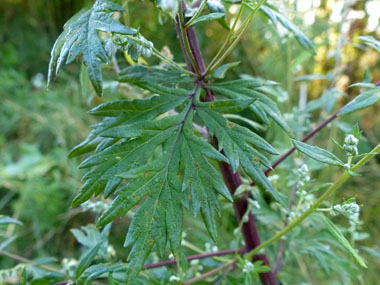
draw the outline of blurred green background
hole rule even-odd
[[[64,67],[59,79],[47,91],[46,80],[50,51],[65,22],[75,13],[93,1],[82,0],[1,0],[0,5],[0,214],[10,216],[24,222],[23,226],[11,225],[0,229],[1,234],[5,237],[18,236],[6,249],[29,259],[51,256],[61,259],[68,256],[78,257],[78,245],[69,230],[92,222],[95,218],[91,213],[69,208],[72,198],[81,185],[81,173],[77,168],[78,160],[67,160],[68,151],[85,138],[95,120],[86,111],[104,101],[128,96],[128,92],[114,84],[112,67],[105,67],[103,73],[106,81],[105,96],[101,99],[97,98],[88,82],[80,79],[80,63]],[[229,73],[228,77],[235,78],[241,73],[261,77],[279,82],[282,88],[275,95],[282,111],[299,137],[337,108],[358,94],[358,88],[348,88],[350,84],[363,81],[364,73],[368,70],[374,83],[380,80],[380,53],[359,43],[357,36],[370,35],[380,39],[379,12],[379,1],[355,1],[347,15],[342,9],[343,1],[306,1],[289,1],[283,8],[286,13],[315,43],[317,55],[313,57],[299,46],[294,38],[277,30],[261,16],[257,17],[242,43],[228,58],[229,62],[241,61],[240,66]],[[361,216],[363,223],[361,231],[368,234],[359,241],[359,247],[370,247],[375,250],[363,253],[369,264],[369,269],[364,271],[365,284],[378,284],[380,261],[380,158],[376,159],[363,168],[363,177],[352,178],[338,193],[346,198],[356,196],[359,204],[363,205]],[[171,53],[176,61],[183,61],[171,20],[159,13],[150,2],[133,0],[123,4],[129,11],[121,17],[121,21],[133,27],[139,27],[143,35],[155,44],[158,49]],[[380,104],[374,107],[337,121],[318,135],[313,143],[339,153],[329,137],[342,140],[345,131],[358,121],[366,139],[360,143],[361,151],[366,151],[380,141]],[[198,26],[199,40],[207,62],[211,59],[222,43],[226,30],[216,22]],[[125,254],[121,246],[129,221],[120,220],[113,228],[111,238],[121,258]],[[276,127],[262,133],[283,153],[292,144]],[[313,171],[313,178],[325,182],[334,181],[339,174],[330,168]],[[336,92],[317,108],[311,108],[303,117],[299,110],[309,102],[323,97],[327,90]],[[0,255],[0,269],[14,266],[17,262]],[[295,161],[291,159],[273,174],[281,175]],[[202,234],[195,243],[202,247],[208,236]],[[234,221],[231,217],[227,221],[226,230],[235,228]],[[121,55],[118,59],[121,67],[129,65]],[[236,9],[233,5],[229,10],[232,19]],[[280,189],[286,188],[286,184],[280,185],[281,179],[276,186]],[[296,266],[285,270],[298,270]],[[228,246],[227,242],[221,241],[221,245]],[[313,77],[305,77],[311,74],[318,74]],[[158,63],[152,58],[150,63]]]

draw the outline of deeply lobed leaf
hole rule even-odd
[[[248,129],[227,121],[224,117],[210,110],[198,110],[197,113],[202,120],[206,125],[210,131],[210,135],[215,135],[218,141],[219,150],[223,150],[234,172],[238,170],[240,164],[254,182],[259,186],[266,190],[278,201],[282,203],[282,199],[272,186],[261,169],[260,165],[271,168],[271,165],[264,155],[263,155],[254,148],[257,148],[266,151],[272,154],[279,154],[266,141]]]
[[[100,62],[108,63],[109,60],[98,33],[100,32],[132,35],[136,34],[136,30],[127,27],[112,19],[112,13],[118,11],[125,11],[121,7],[107,0],[97,0],[92,8],[75,16],[64,26],[64,30],[57,40],[51,53],[51,58],[49,66],[49,72],[48,83],[52,77],[58,73],[63,63],[69,64],[81,55],[83,62],[87,65],[89,77],[95,90],[98,95],[102,95],[102,78]]]
[[[240,79],[211,85],[207,85],[207,88],[215,92],[215,94],[223,96],[232,99],[246,99],[250,98],[256,100],[248,107],[263,123],[269,124],[269,120],[268,117],[272,118],[276,123],[288,133],[291,133],[291,131],[282,117],[280,112],[275,102],[274,102],[262,93],[259,89],[261,87],[275,84],[271,81],[267,81],[256,79]]]

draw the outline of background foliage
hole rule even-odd
[[[50,90],[46,90],[47,69],[51,48],[63,25],[71,16],[92,1],[65,0],[47,1],[5,0],[0,3],[0,151],[0,214],[10,216],[21,221],[23,225],[0,225],[0,233],[5,239],[16,237],[7,247],[8,251],[33,260],[49,257],[55,257],[54,264],[61,264],[64,258],[78,258],[87,248],[76,241],[69,229],[79,228],[93,222],[96,214],[79,208],[69,209],[71,201],[81,185],[81,172],[76,168],[79,163],[76,159],[68,160],[67,155],[70,149],[85,138],[96,119],[86,114],[87,110],[106,100],[132,97],[128,89],[120,89],[111,81],[113,73],[112,66],[102,72],[105,79],[105,99],[99,99],[81,71],[79,64],[70,65],[61,71],[60,78]],[[283,113],[299,137],[313,127],[307,122],[318,122],[331,113],[335,103],[340,106],[357,95],[357,89],[347,87],[352,83],[361,82],[367,69],[371,71],[372,83],[380,80],[380,53],[359,43],[357,37],[363,35],[380,36],[379,18],[374,19],[370,1],[357,1],[343,22],[343,11],[339,10],[342,1],[291,1],[282,9],[314,42],[317,53],[315,57],[303,50],[286,31],[278,32],[261,16],[255,20],[243,42],[229,57],[228,62],[242,61],[240,65],[227,74],[227,79],[233,79],[241,73],[281,82],[281,87],[273,91]],[[379,277],[380,255],[380,229],[379,218],[380,187],[379,160],[364,167],[363,176],[351,179],[341,192],[346,199],[355,196],[362,206],[362,235],[358,241],[359,248],[372,247],[363,253],[369,267],[362,275],[363,284],[374,284]],[[170,22],[147,1],[130,1],[123,21],[133,27],[140,27],[145,37],[152,41],[159,50],[164,50],[178,61],[182,58],[175,31]],[[342,141],[344,133],[358,120],[366,138],[360,141],[359,147],[362,152],[367,151],[380,140],[379,105],[335,122],[315,139],[315,143],[336,153],[340,151],[328,138],[333,137]],[[312,284],[335,281],[334,273],[330,274],[331,280],[326,281],[325,272],[312,270],[313,254],[303,254],[286,262],[283,279],[289,282],[306,280]],[[212,248],[207,233],[198,219],[186,218],[184,227],[187,245],[185,253],[192,254]],[[198,25],[200,44],[206,58],[211,58],[219,48],[221,34],[225,33],[225,28],[216,22]],[[109,239],[116,252],[105,249],[103,260],[126,259],[127,252],[121,247],[129,222],[128,218],[116,220]],[[226,238],[218,240],[218,248],[230,248],[236,226],[232,208],[227,205],[223,208],[218,235]],[[300,159],[294,156],[273,174],[273,183],[285,193],[294,183],[288,179],[289,169],[295,169]],[[281,152],[291,146],[291,142],[274,126],[260,133]],[[334,181],[337,174],[310,161],[313,179],[321,181]],[[261,209],[263,228],[271,228],[277,217],[265,214],[265,209]],[[13,268],[18,262],[0,255],[0,269]],[[166,268],[152,273],[158,276],[170,275]],[[132,62],[119,57],[120,67],[125,67]],[[214,267],[213,259],[201,264],[205,267]],[[233,18],[234,7],[229,10]],[[342,219],[342,225],[348,222]]]

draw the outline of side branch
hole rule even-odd
[[[266,247],[275,242],[279,240],[288,233],[295,228],[304,220],[317,210],[320,205],[332,194],[347,180],[351,177],[347,171],[319,198],[306,212],[304,212],[301,216],[296,219],[281,231],[268,240],[264,242],[250,252],[245,256],[246,259],[250,259],[259,252]],[[363,157],[356,165],[351,168],[351,171],[355,172],[376,155],[380,150],[380,144],[378,144],[371,152]]]
[[[301,142],[305,142],[307,141],[319,132],[331,122],[337,118],[339,113],[342,108],[339,109],[339,110],[332,115],[325,121],[323,122],[319,125],[302,139]],[[281,163],[295,151],[297,149],[293,146],[288,152],[283,155],[274,163],[273,162],[272,168],[268,169],[264,172],[267,175]],[[380,86],[380,81],[375,84],[376,86]],[[253,182],[251,185],[255,185]],[[351,100],[348,104],[352,102]]]

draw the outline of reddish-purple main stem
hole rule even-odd
[[[189,44],[190,50],[201,78],[198,79],[199,84],[203,85],[204,81],[205,70],[206,70],[202,54],[193,27],[189,27],[186,31],[186,38],[184,40],[179,33],[179,40],[187,41]],[[244,223],[242,228],[242,232],[246,245],[246,250],[250,251],[257,247],[261,242],[253,214],[249,214],[248,222]],[[221,171],[225,182],[231,194],[233,195],[238,187],[242,182],[238,172],[234,173],[229,165],[225,163],[220,163]],[[234,202],[234,207],[237,220],[240,221],[248,209],[248,203],[247,196]],[[277,283],[275,276],[272,271],[259,274],[262,284],[267,285],[276,285]],[[254,261],[259,260],[263,261],[263,264],[269,266],[269,262],[265,254],[255,255],[253,259]],[[206,97],[205,101],[213,101],[214,97],[211,90],[206,89]],[[182,42],[181,46],[185,59],[187,56],[186,51]],[[213,144],[217,147],[218,143],[216,138],[213,138]],[[184,24],[177,21],[177,31],[180,30],[178,26]],[[187,57],[186,62],[191,62]],[[182,7],[186,7],[184,1]]]

